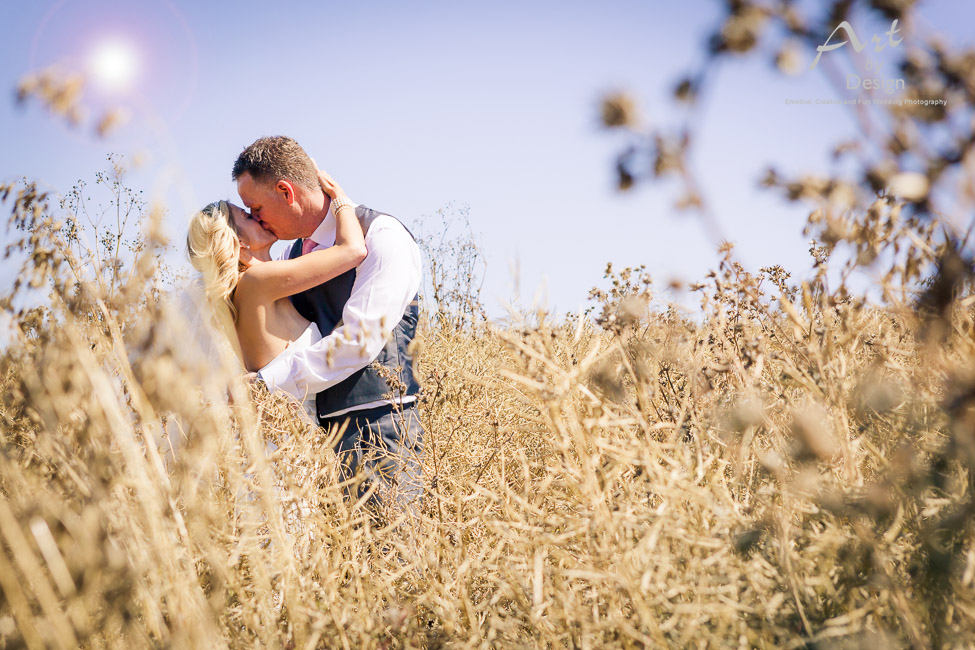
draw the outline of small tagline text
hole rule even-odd
[[[946,99],[908,99],[904,98],[890,99],[881,99],[857,98],[855,99],[785,99],[785,105],[896,105],[919,106],[946,106]]]

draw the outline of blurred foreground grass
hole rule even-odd
[[[850,243],[882,252],[900,247],[880,285],[884,302],[872,305],[841,282],[830,289],[824,261],[817,276],[795,285],[778,266],[747,274],[727,248],[721,267],[693,289],[703,300],[700,318],[689,318],[652,300],[650,279],[637,270],[607,271],[609,286],[592,294],[599,314],[561,319],[533,313],[502,327],[483,320],[471,284],[469,247],[462,277],[451,277],[444,250],[433,251],[436,301],[423,323],[417,353],[422,384],[427,494],[418,519],[373,526],[359,505],[343,500],[329,443],[285,398],[251,392],[239,382],[232,358],[205,355],[155,284],[158,240],[151,227],[130,268],[111,292],[85,272],[35,187],[5,187],[28,256],[20,281],[51,291],[43,306],[27,309],[11,295],[2,304],[15,334],[0,358],[0,646],[90,648],[787,647],[972,647],[975,637],[975,313],[970,262],[928,222],[898,221],[893,201],[880,200],[870,209],[878,227],[849,233]]]

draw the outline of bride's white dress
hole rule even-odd
[[[298,351],[303,350],[318,342],[323,338],[316,324],[312,321],[297,339],[289,343],[285,349],[273,360],[261,369],[262,370],[272,363],[282,358],[294,355]],[[302,406],[313,422],[316,421],[316,395],[313,393],[305,396],[302,402]]]

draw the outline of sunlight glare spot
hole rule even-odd
[[[121,90],[130,85],[134,78],[137,70],[137,56],[135,51],[128,43],[118,40],[108,40],[97,45],[90,59],[90,68],[93,79],[101,85],[111,90]]]

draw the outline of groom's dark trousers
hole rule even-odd
[[[401,509],[410,511],[423,492],[420,461],[423,431],[415,406],[388,405],[364,410],[357,410],[341,416],[320,419],[320,424],[330,432],[337,432],[346,427],[336,446],[341,465],[342,479],[348,480],[360,475],[362,480],[354,485],[353,495],[360,499],[367,494],[372,505],[381,507],[395,504]]]

